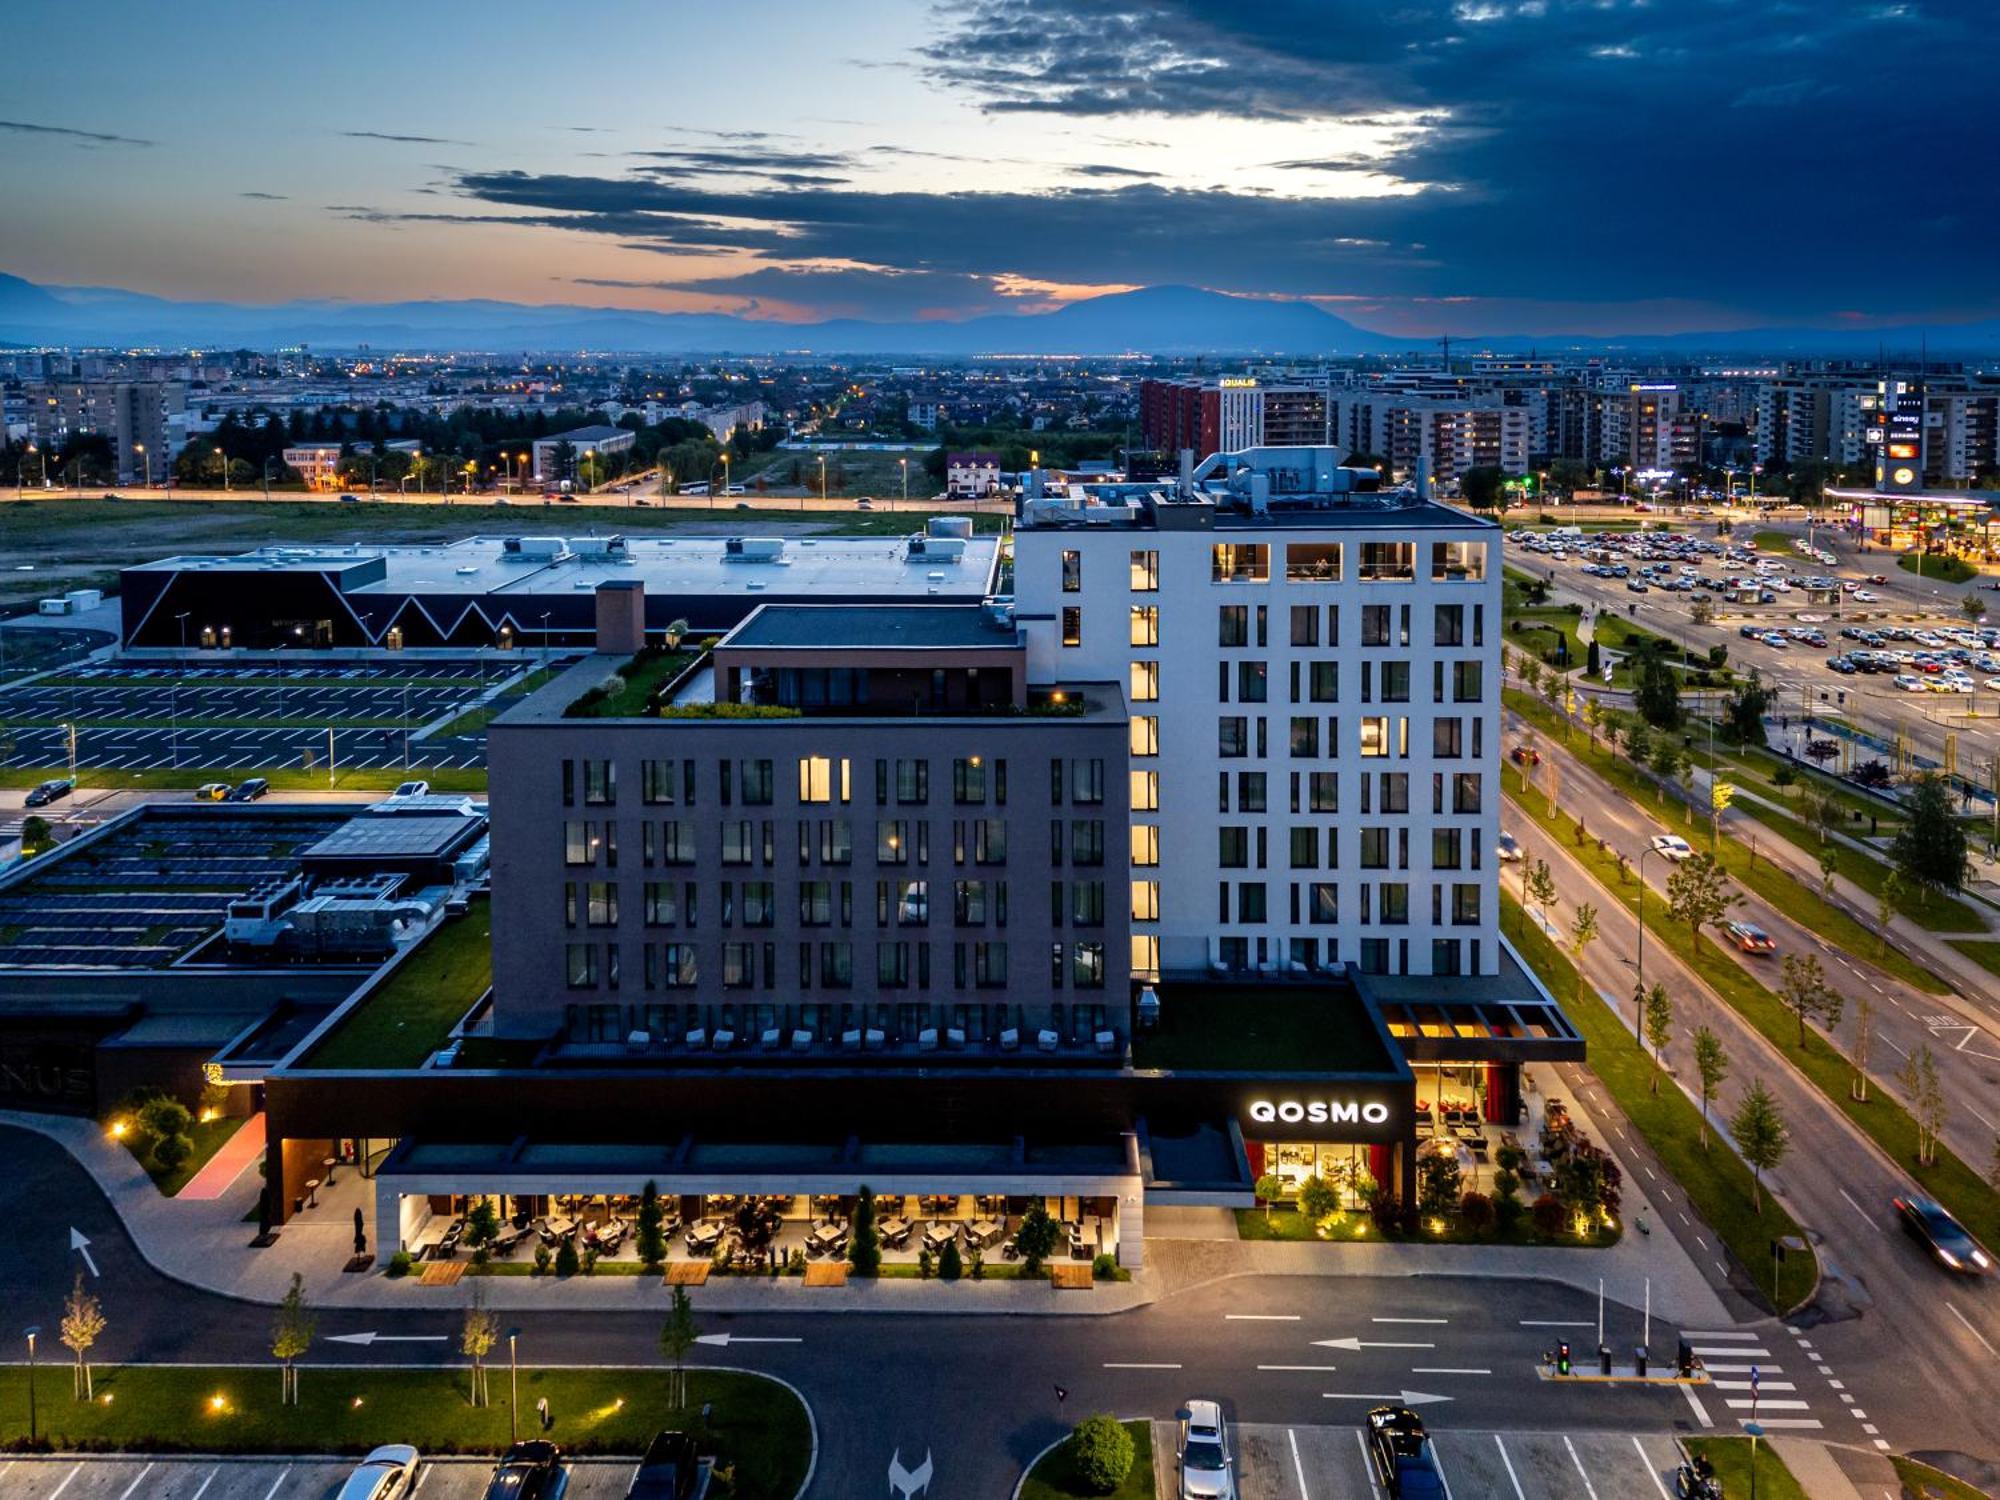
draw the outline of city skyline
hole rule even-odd
[[[1189,285],[1246,296],[1305,300],[1371,331],[1406,336],[1663,334],[1779,325],[1855,329],[1987,319],[1998,310],[1982,258],[1995,206],[1961,188],[1938,142],[1977,106],[1977,47],[1966,5],[1720,6],[1415,5],[1385,17],[1347,6],[1266,9],[1249,16],[1191,0],[1135,14],[1109,5],[984,1],[830,14],[787,3],[698,16],[614,3],[590,24],[512,7],[357,8],[356,33],[394,26],[375,67],[285,14],[225,5],[198,37],[144,6],[110,5],[84,88],[69,69],[24,72],[0,123],[0,185],[19,208],[0,229],[0,268],[47,286],[107,286],[193,301],[502,299],[809,322],[837,318],[919,322],[1043,310],[1134,286]],[[71,22],[38,3],[15,19],[23,56],[57,56]],[[1854,213],[1882,179],[1869,161],[1897,166],[1883,210]]]

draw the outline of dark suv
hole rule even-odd
[[[683,1431],[666,1430],[656,1434],[632,1479],[627,1492],[627,1500],[691,1500],[699,1491],[700,1470],[693,1439]]]
[[[559,1500],[567,1490],[568,1474],[561,1464],[559,1446],[545,1439],[513,1443],[496,1468],[485,1493],[485,1500]]]
[[[1372,1410],[1367,1414],[1366,1443],[1372,1469],[1384,1492],[1395,1500],[1442,1500],[1446,1493],[1423,1422],[1417,1414],[1406,1407],[1383,1406]]]

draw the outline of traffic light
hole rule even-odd
[[[1696,1363],[1691,1343],[1685,1337],[1678,1340],[1676,1360],[1676,1374],[1679,1379],[1693,1379]]]
[[[1557,1348],[1556,1373],[1561,1376],[1569,1376],[1572,1372],[1571,1348],[1568,1342],[1560,1342]]]

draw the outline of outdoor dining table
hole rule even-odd
[[[713,1250],[721,1241],[725,1229],[720,1222],[707,1221],[696,1225],[688,1230],[686,1237],[687,1246],[691,1252],[706,1253]]]
[[[809,1252],[822,1253],[830,1252],[838,1249],[848,1232],[843,1226],[832,1223],[813,1226],[805,1235],[805,1245]]]
[[[1003,1234],[1003,1227],[995,1220],[980,1220],[968,1225],[966,1231],[968,1242],[975,1248],[983,1249],[999,1240]]]
[[[926,1249],[936,1252],[957,1238],[958,1226],[953,1223],[934,1224],[926,1230],[923,1236],[923,1242]]]
[[[893,1247],[906,1242],[913,1226],[909,1219],[898,1216],[886,1218],[881,1222],[880,1231],[882,1240]]]

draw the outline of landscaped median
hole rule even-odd
[[[1809,1045],[1798,1046],[1798,1020],[1780,1000],[1707,935],[1696,943],[1685,924],[1666,915],[1664,900],[1657,898],[1647,907],[1646,926],[1652,937],[1676,955],[1905,1172],[1986,1245],[2000,1244],[2000,1194],[1940,1142],[1935,1165],[1918,1164],[1918,1124],[1901,1104],[1878,1087],[1871,1089],[1865,1102],[1852,1097],[1853,1066],[1818,1028],[1808,1028]],[[1541,790],[1525,786],[1511,766],[1502,773],[1508,797],[1570,851],[1603,889],[1637,913],[1639,888],[1629,871],[1593,840],[1578,840],[1576,822],[1565,813],[1550,811]],[[1815,927],[1824,936],[1833,937],[1824,927]]]
[[[1589,995],[1566,1007],[1566,1013],[1586,1040],[1591,1070],[1705,1220],[1767,1296],[1770,1277],[1758,1273],[1770,1263],[1769,1241],[1786,1235],[1805,1236],[1782,1204],[1765,1194],[1763,1213],[1756,1212],[1751,1172],[1719,1135],[1723,1125],[1712,1119],[1708,1125],[1709,1147],[1703,1148],[1700,1110],[1670,1083],[1652,1092],[1654,1064],[1609,1006]],[[1521,957],[1556,996],[1579,995],[1577,971],[1542,929],[1525,921],[1519,905],[1503,891],[1502,919]],[[1784,1312],[1810,1296],[1819,1279],[1815,1256],[1789,1254],[1780,1267],[1776,1306]]]
[[[281,1405],[278,1365],[211,1367],[144,1365],[96,1368],[93,1401],[72,1400],[68,1370],[58,1363],[38,1370],[37,1445],[62,1451],[359,1453],[384,1443],[410,1443],[423,1454],[498,1453],[509,1444],[511,1383],[504,1359],[486,1366],[490,1405],[472,1406],[467,1367],[404,1369],[310,1367],[299,1370],[297,1405]],[[687,1369],[685,1405],[671,1400],[673,1371],[663,1368],[546,1370],[524,1366],[518,1372],[520,1436],[547,1436],[572,1454],[639,1454],[662,1427],[694,1432],[700,1452],[715,1459],[719,1494],[734,1500],[794,1500],[809,1471],[814,1440],[811,1418],[797,1394],[778,1382],[744,1372]],[[12,1365],[0,1371],[0,1446],[25,1451],[28,1425],[28,1371]],[[543,1433],[537,1404],[546,1399],[552,1425]]]
[[[1151,1423],[1142,1419],[1117,1424],[1109,1417],[1086,1418],[1072,1434],[1040,1456],[1031,1467],[1017,1491],[1017,1500],[1079,1500],[1092,1496],[1099,1500],[1153,1500],[1157,1493],[1152,1454]],[[1130,1440],[1130,1460],[1122,1479],[1108,1489],[1103,1483],[1124,1452],[1110,1453],[1116,1442],[1112,1428],[1121,1428]],[[1100,1467],[1108,1461],[1111,1465],[1110,1472]]]

